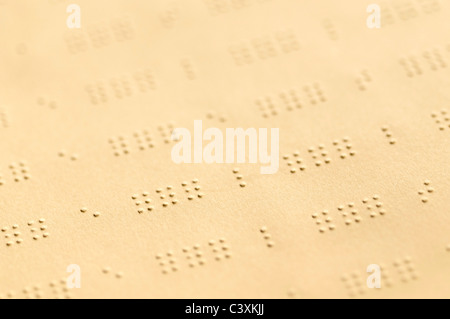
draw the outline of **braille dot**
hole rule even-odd
[[[16,224],[15,223],[12,227],[13,229],[17,229],[19,226]]]
[[[239,186],[243,188],[246,187],[247,184],[244,182],[242,182],[238,185],[241,185]]]
[[[95,212],[94,214],[93,212],[93,216],[97,218],[98,216],[99,218],[100,214],[99,212]]]
[[[39,218],[39,223],[44,223],[45,221],[44,217],[43,219],[42,217],[40,220]]]
[[[85,207],[84,207],[79,210],[83,213],[86,213],[87,212],[87,208]]]

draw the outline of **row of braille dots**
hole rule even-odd
[[[109,88],[113,92],[109,92],[105,84],[100,80],[85,86],[86,91],[92,104],[96,105],[102,103],[108,102],[108,96],[112,93],[114,97],[120,100],[126,97],[131,97],[134,92],[133,88],[137,87],[138,91],[145,93],[151,90],[156,90],[156,84],[152,71],[145,69],[145,70],[137,72],[130,76],[128,75],[124,75],[120,77],[112,78],[109,82]]]
[[[329,19],[325,19],[322,23],[322,25],[327,33],[329,39],[333,41],[335,41],[339,39],[339,37],[337,31],[333,22]]]
[[[147,148],[154,148],[155,145],[154,145],[152,137],[148,130],[144,130],[140,132],[138,131],[133,134],[138,144],[138,146],[140,150],[144,150]]]
[[[345,159],[348,155],[353,156],[357,155],[355,150],[353,150],[353,146],[350,142],[350,138],[349,137],[345,137],[341,139],[343,140],[342,141],[338,140],[334,140],[333,143],[336,149],[340,154],[339,155],[341,159]],[[346,145],[341,145],[344,144]]]
[[[55,299],[68,299],[72,298],[72,295],[70,290],[67,286],[67,280],[66,278],[62,278],[59,280],[54,280],[49,283],[49,286]]]
[[[21,237],[22,233],[18,230],[19,226],[19,225],[15,224],[11,227],[13,232],[14,233],[8,233],[9,229],[8,227],[4,227],[0,230],[5,234],[4,236],[7,241],[5,246],[12,246],[15,242],[16,244],[20,244],[23,242],[23,238]],[[42,224],[46,223],[45,222],[45,219],[41,218],[43,219],[39,219],[39,224],[41,224],[38,228],[33,226],[35,222],[34,221],[30,221],[27,223],[33,236],[33,239],[36,240],[40,239],[40,235],[38,233],[37,235],[38,229],[42,232],[42,237],[45,238],[49,237],[49,233],[47,231],[46,233],[47,227],[47,226]],[[13,239],[14,237],[14,240],[10,240]]]
[[[301,171],[305,171],[307,167],[307,166],[304,165],[303,160],[302,158],[299,158],[300,153],[299,151],[295,151],[293,154],[293,156],[295,160],[295,162],[291,160],[289,155],[285,155],[283,156],[283,160],[287,161],[287,165],[292,168],[290,168],[290,172],[294,174],[295,173],[297,172],[297,168],[293,167],[296,164],[300,170]]]
[[[362,203],[365,204],[366,208],[370,213],[369,215],[372,219],[373,218],[377,217],[378,215],[383,216],[387,213],[385,209],[383,207],[383,203],[378,199],[380,199],[379,195],[373,195],[371,199],[367,197],[362,200]],[[338,210],[342,212],[343,217],[345,218],[349,215],[344,213],[343,211],[345,206],[343,205],[342,205],[338,207]],[[354,208],[354,203],[349,203],[347,206],[352,209]],[[353,215],[357,215],[359,211],[355,210],[352,210],[351,213]],[[346,224],[352,224],[347,221],[346,221]]]
[[[264,227],[261,227],[260,231],[263,235],[264,241],[265,239],[266,245],[269,249],[270,248],[274,247],[275,244],[273,240],[272,242],[272,237],[270,233],[268,233],[268,230],[266,226],[262,226]]]
[[[309,99],[310,103],[314,105],[319,103],[323,103],[326,102],[326,98],[322,89],[319,83],[313,83],[315,84],[304,86],[304,90]]]
[[[110,274],[111,272],[112,274],[112,270],[111,267],[107,266],[102,269],[102,273],[106,275]],[[116,277],[114,278],[121,279],[123,276],[123,272],[121,271],[117,271],[119,272],[115,272],[114,276]]]
[[[136,206],[138,206],[138,213],[140,214],[144,213],[146,207],[149,212],[154,210],[155,207],[152,205],[152,201],[149,197],[150,193],[145,190],[141,195],[137,194],[133,194],[132,198],[135,202]],[[168,207],[169,204],[168,197],[174,206],[178,203],[178,199],[176,199],[176,194],[173,190],[173,186],[170,185],[164,188],[159,188],[154,191],[159,195],[159,197],[162,201],[162,207]],[[185,191],[187,195],[187,199],[191,201],[195,199],[195,197],[192,193],[191,187],[193,187],[196,193],[198,198],[202,198],[205,194],[201,192],[200,193],[201,187],[198,183],[198,179],[193,179],[190,186],[188,182],[184,181],[181,184]]]
[[[329,212],[328,210],[324,210],[320,213],[321,214],[317,213],[312,214],[312,218],[315,220],[316,224],[319,228],[319,232],[322,233],[326,232],[328,230],[332,231],[336,229],[336,227],[333,223],[333,219],[330,215],[329,217]]]
[[[209,111],[206,115],[206,118],[209,120],[215,120],[221,123],[225,123],[227,120],[227,119],[224,115],[218,114],[219,113],[213,111]]]
[[[385,133],[386,138],[388,139],[390,144],[393,145],[397,143],[397,141],[394,137],[393,139],[393,135],[388,125],[385,125],[381,127],[382,132]]]
[[[196,195],[199,199],[204,197],[204,193],[200,192],[201,188],[201,187],[199,184],[199,180],[195,178],[195,179],[192,180],[190,184],[186,181],[182,182],[181,184],[187,194],[188,194],[187,199],[191,201],[195,199],[195,195],[191,194],[193,193],[191,187],[193,187],[195,192],[198,194]]]
[[[27,180],[28,180],[32,177],[29,173],[29,167],[27,166],[25,161],[20,161],[19,164],[15,163],[10,163],[9,167],[13,176],[14,176],[14,181],[19,183],[22,179]]]
[[[432,118],[435,119],[436,124],[438,124],[439,128],[439,130],[443,131],[444,130],[447,128],[450,128],[450,116],[448,115],[448,111],[445,109],[443,109],[439,112],[433,112],[431,115]]]
[[[179,202],[178,201],[175,197],[177,193],[173,192],[173,187],[169,185],[165,188],[167,192],[172,204],[175,205]],[[161,188],[157,188],[159,189],[156,189],[156,193],[159,194],[160,199],[163,200],[162,205],[162,207],[166,207],[169,206],[169,203],[166,198],[167,195],[163,193],[165,189]],[[143,196],[145,194],[144,192]]]
[[[341,205],[337,207],[338,212],[344,219],[345,225],[350,226],[353,222],[358,223],[362,222],[362,218],[358,210],[355,206],[355,202],[351,202],[346,205]],[[327,230],[332,231],[336,229],[336,227],[333,223],[333,219],[330,215],[329,210],[324,210],[320,213],[316,213],[312,214],[312,218],[315,220],[316,224],[319,228],[319,233],[325,233]],[[362,202],[370,213],[370,217],[373,218],[377,217],[378,215],[383,216],[386,214],[386,210],[383,207],[383,203],[379,201],[379,195],[373,195],[371,199],[369,198],[364,198]]]
[[[392,279],[389,270],[384,264],[380,264],[381,280],[381,287],[391,288],[393,285]]]
[[[37,224],[36,226],[34,221],[30,221],[26,224],[30,227],[30,232],[34,234],[33,237],[34,240],[37,240],[41,238],[39,234],[38,235],[38,230],[40,230],[43,238],[48,238],[50,233],[46,232],[48,226],[44,225],[46,219],[42,218],[38,220],[38,226]]]
[[[7,233],[9,230],[9,228],[8,227],[4,227],[0,230],[4,233],[6,233],[3,237],[7,240],[6,245],[8,247],[13,245],[15,241],[16,244],[20,244],[24,241],[23,240],[21,237],[21,232],[17,229],[20,227],[16,224],[15,223],[12,227],[13,234]],[[15,240],[13,241],[11,240],[14,236]]]
[[[300,95],[295,89],[290,89],[292,90],[282,92],[278,94],[275,98],[268,96],[263,97],[256,100],[255,103],[262,113],[262,115],[265,119],[271,116],[276,116],[280,113],[278,109],[284,109],[287,111],[291,111],[302,108],[302,104],[301,100]],[[319,103],[323,103],[327,100],[323,91],[319,83],[314,83],[311,85],[306,85],[303,89],[305,93],[306,97],[310,104],[315,105]]]
[[[196,266],[204,266],[206,263],[206,259],[205,261],[203,253],[201,250],[200,245],[196,244],[192,248],[188,247],[183,248],[182,251],[188,261],[189,267],[193,268]]]
[[[448,66],[441,54],[439,49],[434,49],[431,51],[426,51],[422,54],[425,61],[429,66],[432,71],[437,71],[440,69],[444,69]],[[400,63],[404,68],[407,76],[412,77],[423,74],[423,70],[420,66],[418,58],[412,55],[405,58],[400,58]]]
[[[80,212],[84,214],[88,212],[88,208],[84,207],[83,206],[80,210]],[[99,212],[95,212],[91,215],[96,218],[101,216],[101,213]]]
[[[447,63],[444,60],[439,50],[440,49],[433,49],[432,52],[428,51],[424,52],[423,56],[428,63],[431,69],[431,70],[436,71],[440,69],[443,69],[447,67]]]
[[[244,176],[241,174],[239,174],[239,168],[234,168],[233,171],[233,175],[234,173],[236,178],[239,182],[240,187],[245,188],[247,184],[246,183],[243,179],[244,179]]]
[[[150,204],[152,203],[152,202],[150,198],[148,198],[149,194],[149,192],[145,191],[141,194],[142,198],[140,200],[140,195],[136,194],[134,194],[133,193],[132,198],[135,202],[135,205],[139,207],[138,209],[138,213],[140,214],[144,213],[144,208],[141,207],[145,205],[146,205],[146,208],[149,212],[154,210],[154,206]]]
[[[211,248],[214,255],[215,255],[214,259],[217,261],[221,261],[223,258],[228,259],[232,257],[231,249],[229,245],[226,243],[226,239],[221,237],[218,241],[214,240],[209,240],[208,244]]]
[[[323,163],[327,164],[331,163],[331,159],[323,144],[321,144],[316,148],[311,146],[307,151],[315,162],[315,166],[320,167]],[[348,155],[352,156],[356,156],[356,151],[352,149],[353,147],[348,137],[346,137],[341,140],[343,141],[337,140],[333,141],[333,145],[334,145],[341,159],[345,159]],[[303,159],[299,157],[300,153],[298,150],[293,153],[293,159],[295,160],[290,160],[290,155],[284,155],[283,160],[287,161],[287,164],[290,168],[290,172],[293,174],[297,172],[297,168],[292,166],[297,165],[300,171],[305,171],[307,167],[304,163]],[[344,145],[342,145],[342,141]]]
[[[57,103],[54,101],[53,100],[47,101],[46,100],[44,97],[39,97],[37,100],[38,105],[42,106],[46,106],[45,105],[52,109],[56,109],[57,107]]]
[[[49,283],[49,287],[55,299],[69,299],[72,297],[68,287],[67,286],[67,282],[65,278],[62,278],[58,281],[54,280]],[[39,285],[34,285],[31,287],[25,287],[23,290],[26,299],[38,299],[45,298],[45,294],[43,288]]]
[[[418,193],[421,197],[421,201],[424,203],[427,203],[429,199],[428,198],[428,197],[424,195],[427,193],[431,194],[434,192],[434,188],[432,187],[431,186],[431,182],[428,180],[427,180],[423,183],[426,188],[426,190],[419,190]]]
[[[93,48],[102,48],[110,45],[112,41],[112,37],[110,33],[112,31],[114,37],[117,42],[121,42],[133,39],[134,37],[134,28],[130,20],[126,18],[118,18],[112,20],[109,27],[104,24],[99,24],[87,27],[87,33],[82,30],[72,30],[64,35],[67,47],[70,53],[74,54],[86,51],[89,46],[88,41],[86,38],[86,34],[87,34],[91,42]]]
[[[162,125],[158,126],[158,131],[159,131],[161,136],[163,139],[164,143],[169,144],[172,140],[172,134],[174,129],[174,125],[173,123],[169,123],[166,125]]]
[[[181,67],[184,72],[185,75],[188,80],[192,80],[191,81],[196,79],[196,74],[192,61],[188,59],[183,59],[180,63]]]
[[[259,1],[251,0],[204,0],[205,4],[207,7],[211,15],[215,15],[222,14],[229,12],[233,10],[239,10],[249,6],[256,2],[260,3],[268,1],[269,0],[257,0]]]
[[[8,128],[10,124],[7,113],[6,112],[3,108],[0,108],[0,123],[4,128]]]
[[[405,283],[411,280],[417,280],[419,276],[418,275],[416,268],[410,257],[406,257],[402,259],[395,260],[393,264],[399,274],[401,278],[401,281]]]
[[[160,19],[163,26],[163,27],[168,28],[172,28],[179,19],[179,11],[177,5],[174,3],[169,3],[167,8],[161,13],[160,14]]]
[[[418,76],[423,74],[422,69],[421,69],[417,60],[414,56],[410,56],[405,58],[401,58],[399,62],[404,68],[407,76],[410,77]]]
[[[0,299],[11,299],[16,297],[20,299],[40,299],[45,297],[44,288],[37,284],[24,287],[21,291],[23,295],[19,295],[20,291],[17,295],[13,290],[9,292],[5,295],[0,295]],[[52,293],[54,298],[59,299],[70,299],[71,295],[67,286],[65,278],[62,278],[58,281],[55,280],[50,282],[48,286],[50,287]]]
[[[403,257],[405,258],[398,259],[393,262],[394,267],[400,277],[401,282],[406,283],[412,280],[417,280],[419,277],[414,264],[409,256]],[[341,279],[349,292],[349,296],[353,297],[364,294],[366,291],[365,283],[362,276],[358,272],[354,272],[349,275],[347,274],[341,277]],[[392,277],[388,269],[384,264],[380,264],[381,280],[381,287],[391,288],[393,285]]]
[[[228,51],[237,66],[247,65],[252,64],[256,59],[264,60],[275,57],[279,54],[280,51],[285,54],[298,51],[300,47],[296,36],[292,30],[287,30],[285,31],[281,31],[274,35],[274,37],[270,36],[263,36],[252,40],[250,44],[246,43],[242,43],[230,46]]]
[[[383,16],[387,13],[389,18],[387,22],[391,24],[395,22],[393,15],[390,11],[392,9],[397,13],[399,20],[406,21],[415,18],[419,17],[419,12],[414,5],[414,2],[410,0],[405,1],[392,3],[392,8],[389,8],[386,3],[386,6],[382,8]],[[437,12],[441,10],[441,7],[438,0],[419,0],[419,4],[424,14],[429,14]],[[385,24],[384,19],[383,17],[383,24]]]
[[[356,79],[356,83],[357,85],[359,90],[364,91],[368,88],[367,87],[366,85],[371,82],[372,82],[372,79],[370,75],[367,70],[363,70],[360,74]]]
[[[67,151],[65,150],[61,150],[58,152],[58,156],[61,158],[65,158],[67,155]],[[74,153],[73,154],[69,156],[69,157],[71,161],[75,161],[78,160],[79,156],[78,154]]]
[[[174,256],[174,255],[173,251],[169,251],[165,254],[158,254],[157,253],[156,258],[159,262],[160,267],[161,266],[163,275],[164,274],[168,274],[170,272],[177,272],[179,269],[177,265],[177,260]],[[167,257],[168,261],[164,261],[165,257]]]
[[[206,265],[206,260],[203,252],[199,244],[196,244],[191,247],[185,247],[181,250],[187,261],[190,268],[193,268],[197,266],[202,266]],[[211,249],[214,256],[214,259],[218,262],[224,259],[228,259],[232,257],[231,248],[226,242],[226,238],[220,238],[218,241],[214,240],[210,240],[208,243]],[[156,259],[158,260],[163,274],[167,274],[170,272],[177,272],[179,269],[179,267],[173,251],[169,250],[166,254],[157,254]]]
[[[351,275],[346,274],[341,277],[341,279],[345,286],[348,292],[349,297],[353,298],[354,297],[365,294],[367,286],[363,278],[359,273],[355,272],[354,272],[350,274]]]
[[[110,143],[113,150],[115,156],[126,155],[130,153],[128,141],[122,136],[120,136],[116,138],[111,138],[107,141]]]
[[[276,103],[280,105],[280,108],[283,107],[288,111],[293,111],[294,109],[298,109],[302,108],[302,104],[298,95],[297,91],[293,89],[285,92],[279,93],[275,103],[273,98],[269,96],[257,99],[255,103],[261,111],[264,118],[268,118],[270,116],[276,116],[279,112],[275,104]]]

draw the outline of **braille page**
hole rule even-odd
[[[344,1],[286,0],[35,0],[0,0],[0,298],[450,298],[450,2],[441,0]],[[227,131],[241,129],[255,132],[244,137],[244,156],[239,159],[239,145],[227,150]],[[212,140],[205,132],[216,132],[215,162],[203,156]],[[182,142],[189,146],[181,159],[174,155]]]

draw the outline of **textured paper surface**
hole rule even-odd
[[[450,2],[436,0],[382,1],[381,29],[366,27],[368,1],[221,0],[75,1],[81,8],[81,29],[69,29],[66,24],[68,1],[44,1],[4,0],[0,2],[0,296],[6,298],[333,298],[450,297],[449,139],[450,135]],[[260,175],[259,164],[173,164],[170,135],[173,127],[193,128],[194,120],[203,120],[203,128],[280,128],[280,168],[275,175]],[[382,289],[369,289],[366,285],[370,263],[382,266]],[[74,264],[81,266],[81,289],[66,288],[67,266]]]

